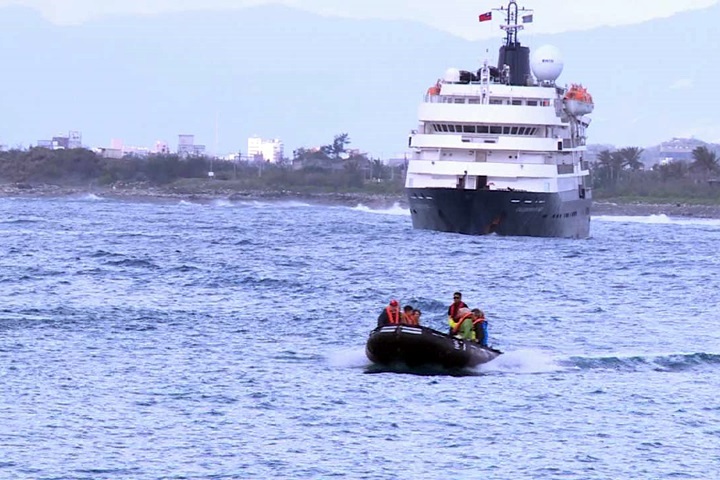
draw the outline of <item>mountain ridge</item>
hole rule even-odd
[[[499,28],[497,40],[471,41],[406,20],[359,20],[321,16],[288,7],[273,5],[228,11],[109,16],[74,26],[55,26],[33,11],[20,7],[0,8],[0,40],[6,47],[0,53],[6,76],[0,98],[5,114],[0,122],[0,144],[27,144],[69,130],[82,130],[86,145],[108,145],[111,138],[124,138],[125,143],[149,146],[161,138],[173,146],[179,133],[191,133],[213,153],[216,133],[220,152],[243,151],[249,135],[283,139],[288,153],[294,149],[330,143],[335,134],[348,132],[353,146],[383,158],[404,151],[408,132],[416,126],[416,109],[426,89],[448,68],[476,69],[486,55],[494,64],[502,40]],[[551,35],[522,35],[520,41],[534,49],[548,42],[560,48],[567,66],[558,83],[584,83],[597,101],[589,142],[647,146],[672,137],[695,135],[707,141],[720,140],[720,128],[702,96],[688,94],[695,90],[710,91],[716,68],[709,59],[720,57],[720,48],[713,40],[713,18],[720,14],[720,4],[700,11],[690,11],[628,27],[609,27]],[[498,28],[480,24],[479,28]]]

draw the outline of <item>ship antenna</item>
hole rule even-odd
[[[524,29],[524,25],[518,23],[519,19],[519,13],[522,12],[524,22],[527,17],[532,21],[533,9],[526,9],[525,7],[519,8],[515,0],[510,0],[507,7],[501,7],[493,10],[499,11],[504,13],[506,17],[506,24],[499,27],[506,31],[506,45],[507,47],[518,45],[517,32]]]

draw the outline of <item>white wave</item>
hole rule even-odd
[[[281,201],[283,202],[278,202],[278,205],[284,207],[311,207],[312,205],[308,203],[297,201]]]
[[[178,203],[178,205],[183,206],[196,206],[199,205],[190,201],[184,200],[180,200]]]
[[[403,216],[407,216],[410,214],[409,209],[402,207],[396,202],[393,206],[383,209],[374,209],[369,207],[362,204],[358,204],[357,206],[352,208],[352,210],[370,213],[388,215]]]
[[[518,373],[525,374],[558,372],[566,369],[557,363],[555,358],[544,352],[536,350],[519,350],[512,352],[506,352],[487,364],[483,364],[477,367],[476,370],[483,373],[497,372],[500,373]]]
[[[230,200],[226,199],[216,199],[211,202],[211,206],[218,207],[231,207],[234,205],[233,204]]]
[[[311,204],[293,200],[287,201],[268,201],[248,200],[237,202],[238,206],[246,207],[261,208],[272,208],[283,207],[290,208],[307,207],[311,207]]]
[[[104,198],[92,193],[86,193],[88,194],[81,195],[78,200],[87,201],[102,201],[106,200]]]
[[[346,349],[333,352],[328,356],[328,362],[332,367],[353,368],[360,368],[368,366],[371,364],[365,353],[365,349],[353,348],[355,349]]]
[[[702,218],[673,217],[663,214],[654,214],[647,216],[611,216],[607,215],[592,217],[594,221],[628,223],[656,224],[669,225],[689,225],[712,226],[720,226],[720,219]]]

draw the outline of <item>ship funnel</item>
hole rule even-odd
[[[530,58],[530,51],[528,47],[524,47],[518,42],[514,42],[502,46],[499,53],[498,68],[502,71],[505,65],[509,66],[510,72],[509,85],[528,85],[531,79]]]

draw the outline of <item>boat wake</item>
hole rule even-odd
[[[358,211],[369,213],[386,215],[403,216],[409,216],[410,214],[409,209],[403,207],[398,204],[400,203],[396,203],[391,207],[383,209],[376,209],[360,204],[359,204],[351,209]]]
[[[473,368],[454,370],[427,367],[419,368],[409,368],[403,365],[378,366],[367,360],[364,349],[355,348],[337,351],[330,354],[326,361],[331,367],[339,368],[363,369],[368,373],[411,373],[421,375],[445,375],[462,376],[506,374],[538,374],[591,371],[650,372],[681,372],[691,370],[700,370],[720,367],[720,354],[706,353],[680,353],[653,355],[649,354],[596,356],[561,356],[538,350],[527,350],[509,351],[489,362]]]
[[[586,357],[574,356],[558,361],[559,364],[575,370],[605,370],[635,372],[655,371],[660,372],[676,372],[717,367],[720,366],[720,354],[702,353],[678,353],[674,354],[650,355],[632,355],[593,357]]]

